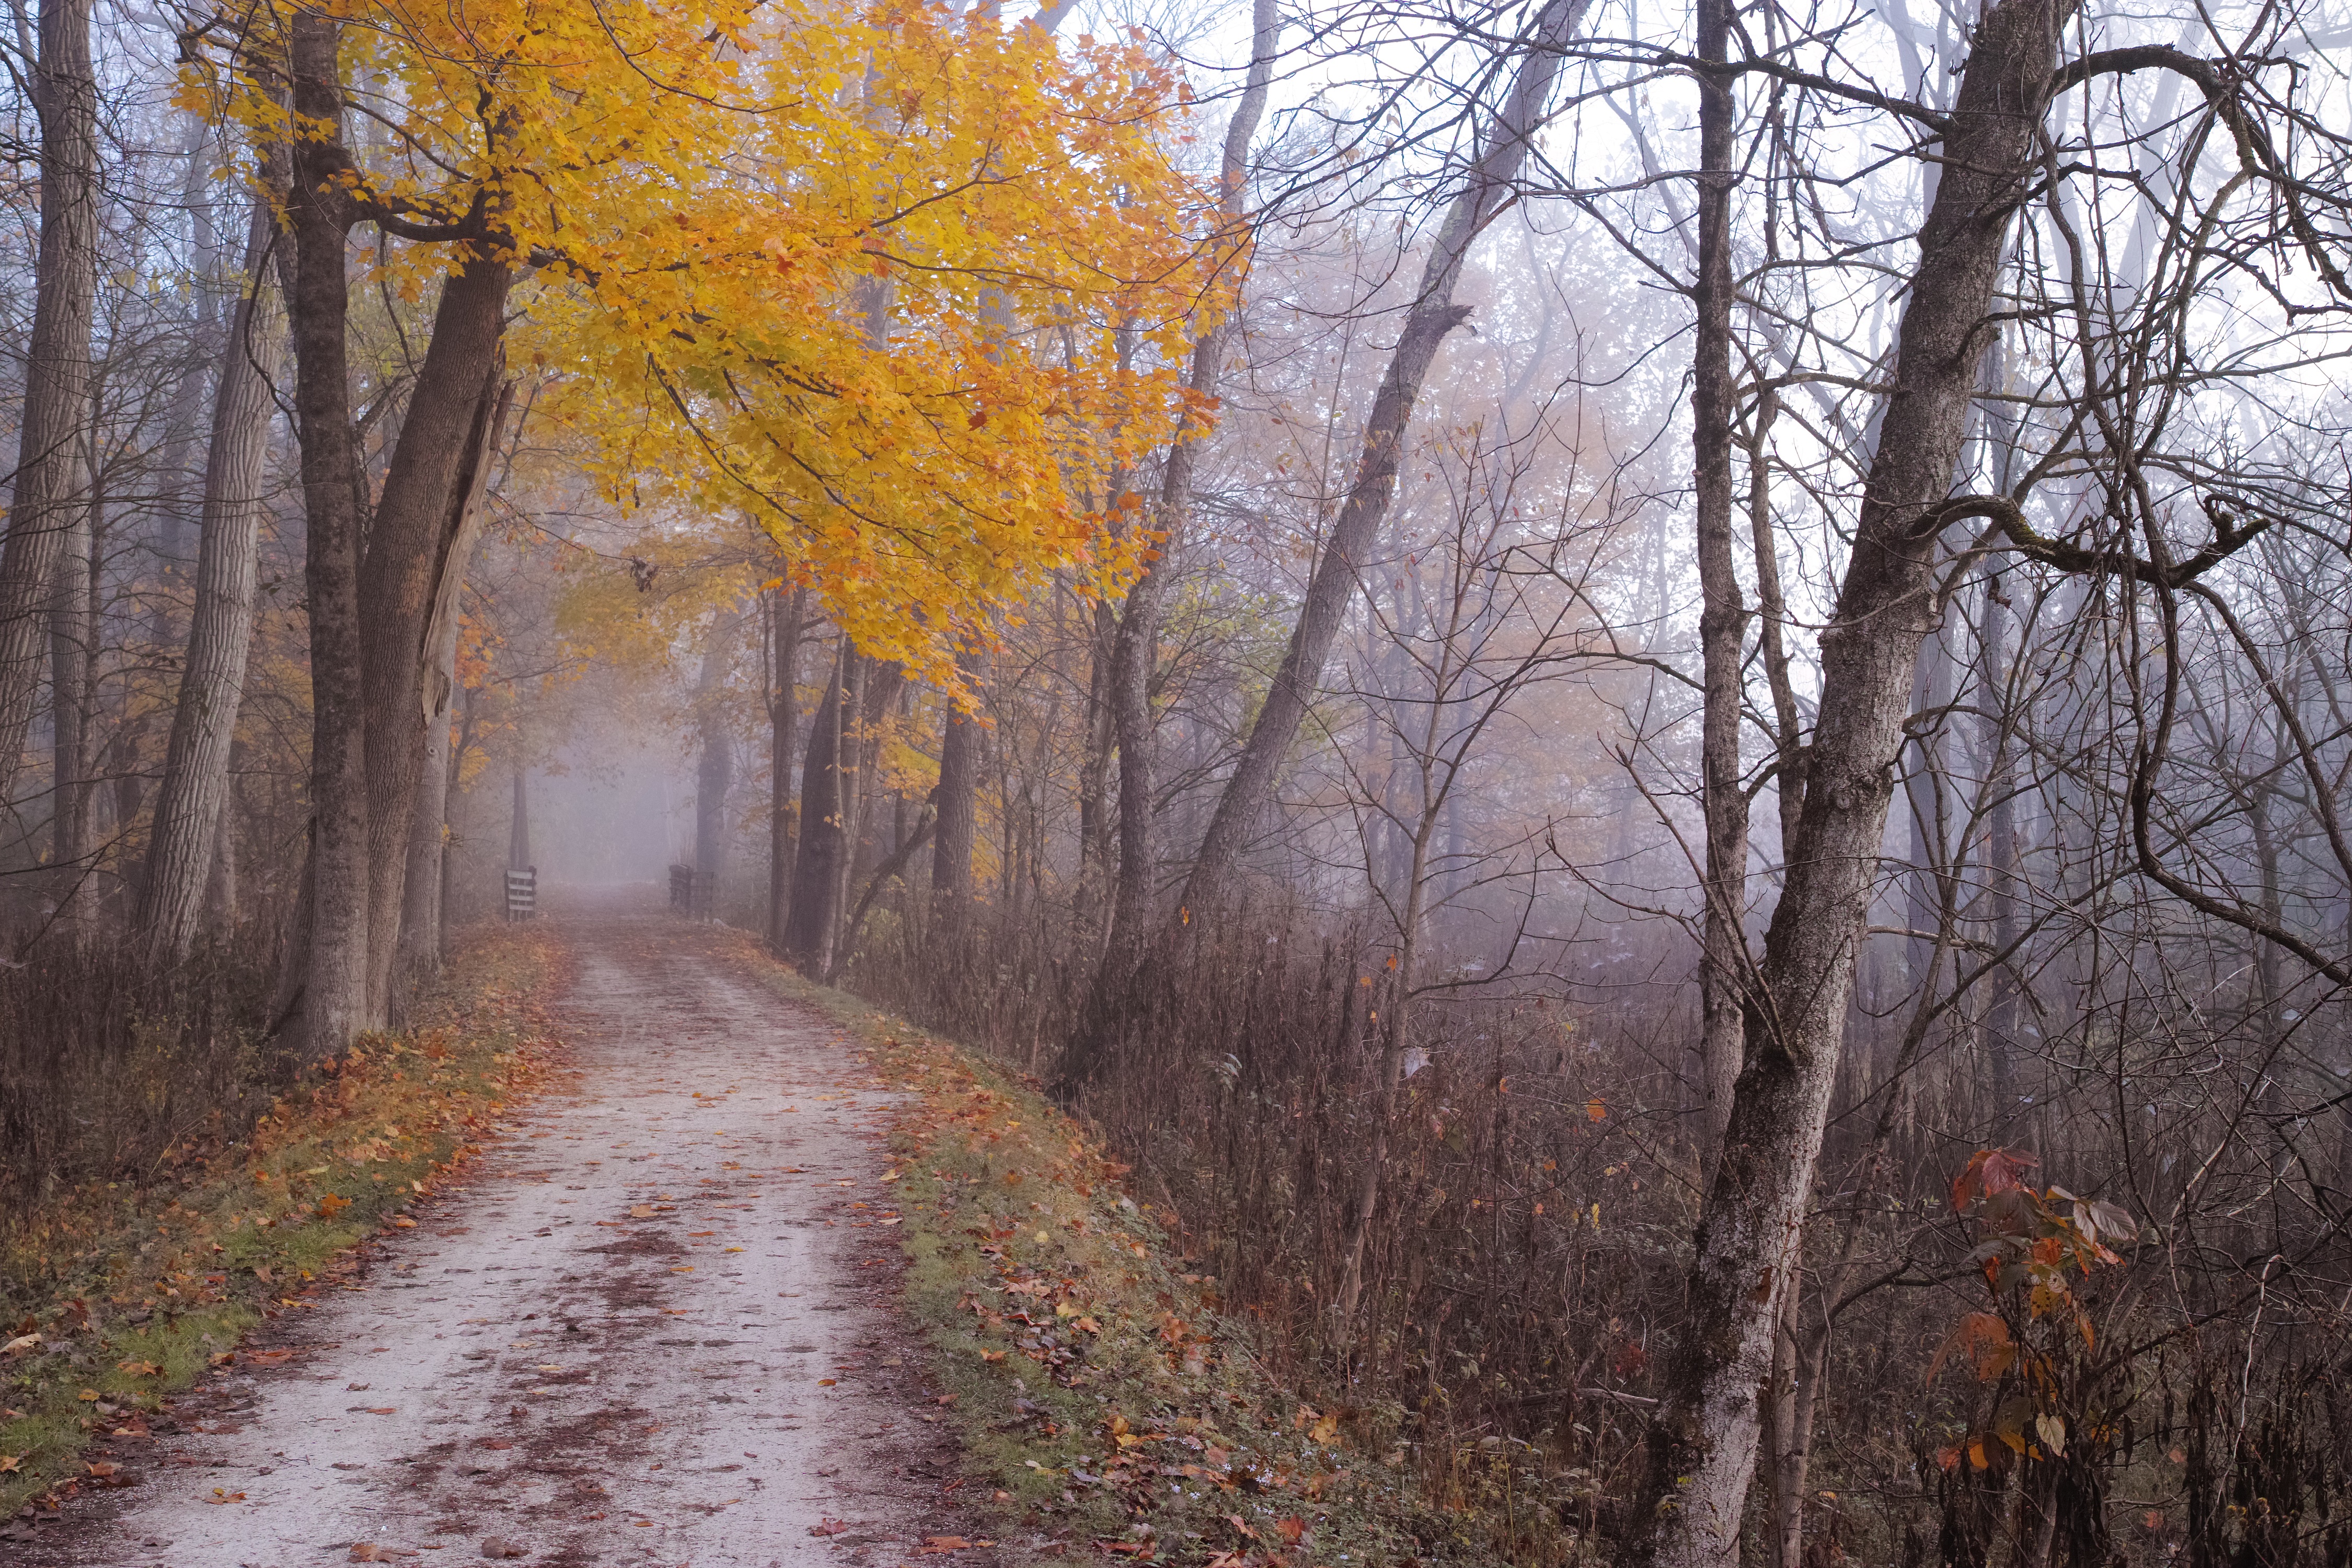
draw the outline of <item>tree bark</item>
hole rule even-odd
[[[68,931],[88,929],[94,901],[91,864],[93,783],[91,677],[97,618],[92,602],[95,487],[89,483],[88,464],[78,462],[73,488],[84,498],[68,511],[49,617],[53,779],[50,869],[56,880],[56,923]],[[85,440],[76,440],[77,450],[85,449]]]
[[[1748,612],[1735,562],[1731,461],[1737,393],[1731,366],[1733,285],[1730,225],[1736,109],[1730,80],[1719,74],[1700,76],[1695,356],[1692,401],[1696,554],[1702,597],[1700,629],[1703,669],[1702,798],[1706,839],[1702,939],[1701,1163],[1703,1176],[1711,1174],[1727,1121],[1742,1050],[1742,1010],[1750,963],[1744,926],[1749,826],[1748,801],[1742,786],[1741,745]],[[1696,50],[1700,59],[1719,64],[1728,57],[1732,0],[1697,0]]]
[[[726,798],[732,783],[733,745],[718,701],[732,658],[734,637],[741,618],[734,612],[722,612],[712,624],[700,664],[696,691],[699,750],[698,763],[695,826],[695,914],[709,919],[717,913],[717,889],[726,857]]]
[[[981,762],[982,732],[977,716],[950,708],[945,717],[940,756],[930,899],[935,934],[950,936],[961,929],[972,896],[972,868],[977,830],[977,797]],[[963,667],[967,679],[977,673],[976,663],[967,662]]]
[[[428,674],[437,665],[429,626],[440,587],[461,580],[466,563],[453,559],[475,490],[487,474],[490,425],[498,401],[506,300],[515,275],[511,267],[479,251],[445,282],[436,310],[433,331],[372,518],[360,584],[368,778],[368,844],[373,873],[369,890],[368,1022],[375,1027],[389,1019],[418,791],[425,768],[431,715],[446,699],[429,689]]]
[[[436,552],[437,575],[428,600],[418,696],[424,722],[424,747],[409,826],[401,913],[389,1001],[392,1021],[398,1026],[418,987],[438,972],[444,954],[443,906],[452,739],[450,730],[457,693],[456,667],[463,584],[485,525],[481,501],[512,410],[513,382],[503,380],[483,389]]]
[[[233,741],[254,625],[262,488],[283,323],[265,263],[270,238],[268,205],[257,202],[245,252],[245,289],[236,310],[215,396],[198,532],[195,605],[153,826],[137,925],[148,963],[161,968],[186,957],[202,920],[205,890],[216,854]]]
[[[83,505],[79,472],[82,436],[90,417],[92,325],[97,248],[96,89],[90,49],[91,0],[45,0],[38,16],[39,46],[31,90],[41,125],[40,221],[33,324],[29,342],[17,463],[4,547],[0,545],[0,802],[14,795],[44,664],[43,642],[71,531]]]
[[[769,601],[773,688],[769,700],[771,724],[771,833],[770,896],[767,933],[771,953],[780,958],[785,956],[784,938],[792,905],[792,877],[794,843],[793,772],[797,739],[796,677],[804,625],[806,589],[786,590],[780,586]]]
[[[790,913],[783,946],[790,959],[807,972],[820,971],[827,955],[828,938],[837,920],[843,863],[847,855],[840,759],[850,707],[845,699],[857,657],[844,637],[836,651],[824,696],[814,719],[803,764],[797,852],[794,859]]]
[[[525,766],[519,760],[513,766],[509,850],[507,868],[514,870],[532,869],[534,865],[530,822]]]
[[[1183,906],[1192,910],[1212,910],[1231,901],[1242,853],[1271,797],[1278,771],[1311,701],[1356,582],[1360,560],[1391,502],[1412,411],[1440,346],[1471,312],[1453,300],[1467,255],[1477,236],[1510,194],[1544,116],[1564,47],[1579,25],[1591,0],[1549,0],[1533,26],[1513,88],[1437,234],[1370,416],[1358,472],[1316,564],[1290,641],[1236,766],[1221,796],[1183,892]]]
[[[1690,1320],[1670,1362],[1664,1398],[1648,1435],[1644,1483],[1633,1512],[1627,1563],[1730,1568],[1739,1561],[1739,1528],[1756,1458],[1760,1406],[1785,1295],[1791,1287],[1891,797],[1916,658],[1931,621],[1937,550],[1976,386],[1975,368],[2010,220],[2033,171],[2068,0],[2000,0],[1983,12],[1937,161],[1941,172],[1907,291],[1893,377],[1839,601],[1823,636],[1821,698],[1809,781],[1781,896],[1768,930],[1760,977],[1744,1012],[1745,1053],[1721,1156],[1706,1199],[1686,1293]]]
[[[292,277],[286,290],[297,367],[296,403],[307,529],[305,561],[313,716],[310,784],[313,822],[307,900],[308,928],[290,947],[289,964],[298,966],[278,1020],[300,1053],[313,1060],[336,1054],[367,1021],[371,901],[362,630],[359,605],[360,475],[350,398],[346,338],[349,300],[346,253],[352,214],[341,175],[346,164],[341,142],[343,106],[338,54],[341,24],[314,13],[299,11],[289,23],[289,61],[293,109],[299,120],[331,129],[329,137],[295,139],[286,220],[292,238]]]

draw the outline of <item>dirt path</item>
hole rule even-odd
[[[276,1568],[369,1560],[455,1563],[513,1547],[537,1563],[772,1565],[909,1561],[926,1535],[953,1531],[941,1495],[956,1464],[886,1305],[899,1258],[886,1211],[880,1131],[889,1098],[860,1075],[832,1027],[740,973],[697,931],[663,919],[601,920],[572,926],[581,965],[564,1010],[574,1078],[520,1113],[470,1172],[467,1189],[420,1212],[418,1227],[376,1247],[356,1288],[271,1323],[261,1345],[293,1353],[253,1371],[250,1355],[173,1410],[179,1431],[130,1459],[136,1484],[47,1531],[22,1563]]]

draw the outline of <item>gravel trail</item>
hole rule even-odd
[[[891,1098],[862,1074],[832,1026],[745,977],[701,931],[665,919],[603,919],[569,925],[579,971],[562,1008],[570,1078],[517,1113],[453,1194],[419,1210],[417,1227],[373,1246],[356,1286],[274,1321],[253,1348],[292,1352],[277,1364],[240,1363],[173,1408],[175,1431],[122,1453],[134,1484],[75,1506],[17,1560],[31,1564],[283,1568],[364,1560],[448,1564],[493,1555],[550,1564],[794,1565],[911,1562],[928,1537],[951,1535],[955,1457],[920,1386],[920,1364],[887,1308],[900,1257],[887,1211],[881,1136]]]

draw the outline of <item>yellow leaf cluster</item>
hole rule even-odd
[[[617,503],[753,514],[858,645],[949,683],[955,648],[985,640],[991,613],[1059,574],[1097,589],[1118,586],[1150,542],[1117,506],[1117,477],[1171,434],[1184,405],[1176,365],[1235,268],[1238,237],[1218,225],[1213,195],[1172,163],[1183,84],[1133,42],[1057,41],[1035,24],[906,0],[847,6],[729,0],[618,7],[586,0],[494,0],[452,8],[383,0],[322,0],[309,9],[341,19],[354,197],[411,235],[387,264],[412,294],[478,249],[528,268],[512,349],[550,380],[532,415],[568,432],[572,451]],[[255,142],[324,131],[293,124],[271,89],[292,8],[266,0],[198,53],[186,97],[242,125]]]

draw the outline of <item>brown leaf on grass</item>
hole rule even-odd
[[[1295,1547],[1303,1536],[1305,1530],[1304,1520],[1298,1517],[1293,1516],[1277,1521],[1276,1528],[1285,1545],[1288,1547]]]
[[[152,1376],[160,1374],[163,1369],[154,1363],[140,1360],[126,1360],[118,1363],[117,1370],[133,1376]]]

